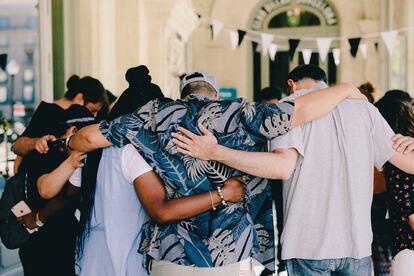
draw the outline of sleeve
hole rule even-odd
[[[77,168],[69,179],[69,181],[73,186],[77,187],[81,187],[82,174],[82,170],[81,168]]]
[[[111,121],[103,121],[98,125],[99,129],[103,136],[115,146],[120,148],[126,145],[131,143],[131,139],[138,134],[143,128],[147,129],[152,126],[155,122],[153,121],[157,112],[158,101],[154,100],[149,102],[145,105],[136,111],[132,113],[122,116]]]
[[[374,122],[371,133],[373,141],[374,158],[374,162],[375,166],[378,170],[382,170],[383,165],[397,152],[393,148],[392,138],[395,134],[389,125],[376,108],[372,107],[376,110],[374,110]]]
[[[271,140],[270,149],[272,151],[279,148],[282,149],[287,149],[292,148],[296,149],[301,156],[304,157],[304,145],[302,131],[301,127],[296,127],[283,136],[280,136]]]
[[[121,164],[123,173],[126,179],[131,183],[138,177],[147,172],[151,171],[153,169],[149,165],[138,152],[131,144],[129,144],[123,148],[123,151],[121,157]]]
[[[291,129],[291,121],[293,117],[294,107],[294,102],[284,102],[276,104],[265,104],[259,103],[251,104],[247,102],[243,104],[241,112],[241,122],[244,126],[247,132],[269,140],[276,137],[286,134]]]

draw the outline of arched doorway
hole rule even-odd
[[[279,87],[286,92],[286,77],[289,71],[295,67],[304,63],[304,59],[301,51],[303,49],[312,49],[312,55],[310,60],[310,64],[318,65],[326,71],[328,75],[328,82],[332,84],[337,82],[337,70],[332,53],[330,52],[324,62],[320,60],[315,40],[311,38],[324,37],[336,37],[339,33],[336,14],[331,4],[325,0],[267,0],[260,3],[255,10],[251,19],[251,29],[275,35],[274,43],[278,44],[278,50],[274,62],[267,56],[261,56],[261,49],[252,43],[253,73],[253,83],[255,96],[260,89],[269,86]],[[288,37],[301,39],[293,58],[290,58],[289,51]],[[331,48],[339,47],[339,41],[332,41]]]

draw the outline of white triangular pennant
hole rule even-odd
[[[365,43],[361,44],[360,43],[359,48],[360,52],[363,58],[366,59],[367,57],[367,44]]]
[[[333,55],[335,64],[338,66],[340,63],[340,49],[338,48],[336,48],[332,50]]]
[[[231,48],[234,49],[238,46],[238,42],[239,36],[237,31],[230,31],[230,38],[231,44]]]
[[[215,40],[218,36],[223,27],[223,23],[221,21],[213,20],[212,21],[212,28],[213,36],[213,40]]]
[[[274,61],[275,59],[278,47],[278,45],[271,43],[269,46],[269,55],[271,60]]]
[[[261,33],[261,40],[262,56],[266,56],[267,52],[268,54],[269,45],[270,45],[272,41],[274,36],[270,34],[265,33]]]
[[[383,39],[387,49],[390,55],[392,55],[394,51],[394,47],[396,38],[398,34],[398,31],[394,30],[392,31],[382,32],[381,35],[382,39]]]
[[[329,51],[330,46],[332,41],[332,38],[317,38],[316,41],[320,57],[321,61],[324,62],[325,62],[325,60]]]
[[[311,49],[302,49],[302,53],[304,61],[305,64],[309,64],[311,59],[312,51]]]

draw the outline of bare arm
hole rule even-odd
[[[401,153],[397,153],[393,156],[392,156],[390,160],[388,160],[389,162],[403,171],[409,174],[414,174],[414,152],[412,152],[405,154]]]
[[[293,128],[303,123],[311,121],[320,118],[327,114],[331,111],[342,101],[347,98],[358,99],[367,99],[359,91],[357,88],[349,84],[343,83],[332,87],[320,90],[298,97],[295,101],[295,105],[294,112],[291,125]]]
[[[297,159],[297,151],[294,149],[278,149],[272,152],[251,152],[232,149],[221,145],[217,145],[217,140],[212,133],[207,130],[203,125],[199,125],[199,129],[205,135],[201,136],[196,135],[189,131],[183,128],[178,129],[183,135],[173,133],[173,141],[177,146],[177,150],[182,153],[197,158],[205,160],[215,160],[228,166],[244,172],[248,174],[264,178],[275,179],[288,179],[295,168]]]
[[[47,153],[49,149],[47,143],[48,141],[52,141],[56,140],[55,136],[51,135],[45,135],[45,136],[37,138],[32,138],[23,136],[18,138],[12,147],[12,151],[16,154],[22,156],[24,156],[35,150],[42,154]]]
[[[168,200],[166,194],[164,186],[157,174],[153,170],[140,176],[134,180],[135,189],[139,199],[149,216],[158,223],[162,224],[171,223],[195,216],[201,213],[212,209],[212,204],[210,196],[208,192],[202,194]],[[234,178],[231,178],[225,182],[225,184],[222,190],[225,200],[229,202],[237,202],[242,200],[244,195],[244,185],[241,181]],[[211,194],[213,199],[213,203],[215,207],[222,203],[217,191],[212,191]]]
[[[59,193],[60,193],[64,186],[67,182],[73,173],[76,169],[82,166],[82,160],[86,157],[80,152],[72,152],[70,156],[57,168],[51,172],[43,175],[37,179],[37,186],[39,193],[42,198],[49,199],[55,197]]]
[[[55,197],[49,200],[43,208],[39,210],[33,210],[33,212],[26,215],[22,217],[17,219],[19,223],[24,224],[24,226],[30,229],[33,229],[38,227],[36,224],[36,213],[39,212],[39,218],[42,222],[47,223],[47,220],[66,206],[71,202],[76,199],[79,192],[80,188],[74,186],[67,183],[64,188],[64,190]]]
[[[80,130],[70,139],[69,143],[69,147],[72,149],[83,152],[88,152],[100,148],[104,148],[112,145],[112,143],[110,142],[103,136],[98,127],[98,124],[88,126],[84,127]]]

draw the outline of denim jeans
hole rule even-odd
[[[312,260],[300,259],[289,259],[286,263],[289,276],[318,276],[316,275],[325,276],[333,275],[342,276],[371,276],[372,271],[371,264],[371,257],[366,257],[361,259],[344,258],[338,259]]]

